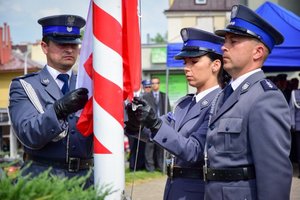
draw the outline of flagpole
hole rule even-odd
[[[114,199],[115,200],[121,199],[124,192],[125,179],[124,160],[124,146],[123,123],[123,85],[122,50],[122,19],[122,15],[121,11],[122,7],[121,0],[112,0],[108,1],[102,0],[94,0],[93,11],[93,42],[94,46],[93,51],[94,83],[94,99],[93,103],[94,123],[94,159],[95,181],[96,186],[99,190],[103,186],[110,186],[113,193],[106,197],[106,200]]]

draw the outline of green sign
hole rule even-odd
[[[171,107],[173,107],[176,101],[187,94],[188,90],[188,87],[186,79],[184,74],[170,74],[169,76],[168,96],[170,101]],[[164,74],[156,74],[152,76],[160,78],[160,91],[165,92],[166,92],[166,75]]]
[[[162,63],[166,63],[167,54],[166,47],[161,47],[159,48],[152,48],[151,51],[151,61],[153,64]]]

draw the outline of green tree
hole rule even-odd
[[[150,41],[153,43],[158,44],[167,43],[167,33],[163,36],[159,33],[158,32],[154,38],[150,38]]]

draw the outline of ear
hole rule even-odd
[[[262,44],[260,43],[255,47],[254,52],[253,59],[255,60],[262,59],[267,52],[267,50],[265,46]]]
[[[212,72],[215,73],[219,71],[221,67],[221,65],[222,65],[220,60],[218,59],[217,59],[213,61],[212,64]]]
[[[48,52],[48,44],[43,41],[41,43],[41,47],[44,53],[47,54]]]

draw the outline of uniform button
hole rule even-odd
[[[167,140],[167,138],[164,138],[162,141],[164,144]]]
[[[213,130],[215,127],[215,125],[213,124],[209,126],[210,130]]]
[[[70,116],[69,114],[69,119],[73,119],[74,115],[75,114],[71,114]]]
[[[74,145],[72,145],[72,150],[75,150],[76,148],[76,146]]]
[[[229,131],[229,127],[226,127],[225,130],[228,131]]]
[[[73,135],[73,133],[74,135],[76,131],[73,129],[69,132]]]
[[[55,130],[53,129],[51,129],[51,133],[54,134],[55,132]]]

